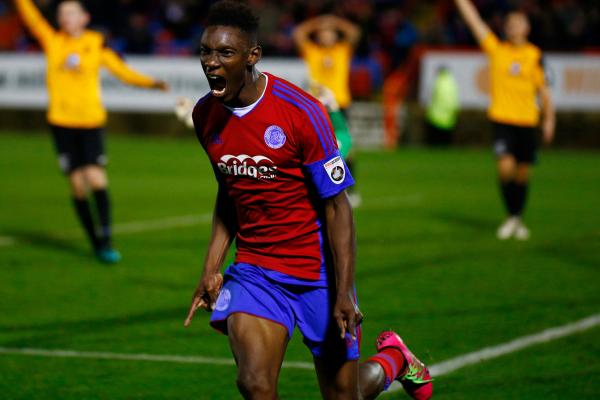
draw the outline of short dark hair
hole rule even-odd
[[[259,18],[249,6],[244,1],[222,0],[213,4],[209,9],[205,27],[215,26],[219,25],[233,27],[237,28],[249,35],[251,41],[256,42],[257,38],[259,23]]]

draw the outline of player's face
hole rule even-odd
[[[89,14],[84,10],[79,2],[73,1],[65,1],[60,3],[57,14],[57,18],[60,29],[70,35],[77,35],[86,27],[89,22]]]
[[[247,35],[238,28],[225,26],[211,26],[205,30],[201,39],[200,60],[213,95],[224,102],[232,102],[238,97],[245,85],[247,78],[252,76],[253,67],[261,57],[260,47],[252,44]]]
[[[519,12],[515,12],[509,14],[506,19],[505,26],[505,33],[508,40],[513,43],[520,43],[526,40],[529,33],[530,28],[529,23],[527,17],[523,14]]]
[[[337,41],[337,34],[335,30],[326,28],[328,29],[321,29],[316,32],[316,39],[319,45],[326,47],[329,47],[334,45]]]

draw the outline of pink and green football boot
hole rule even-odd
[[[407,347],[399,335],[392,331],[384,331],[378,337],[376,343],[376,348],[378,353],[387,348],[394,348],[399,350],[403,355],[407,363],[407,367],[402,371],[399,374],[395,379],[401,383],[404,389],[413,399],[420,400],[427,400],[431,398],[433,390],[432,378],[427,368]]]

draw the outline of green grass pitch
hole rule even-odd
[[[355,213],[358,240],[357,283],[364,320],[363,356],[371,355],[378,331],[394,327],[423,361],[430,364],[589,316],[600,312],[600,165],[595,152],[544,151],[535,170],[526,220],[533,231],[530,242],[499,242],[493,235],[504,214],[498,197],[492,154],[486,150],[455,149],[446,151],[412,150],[358,153],[358,187],[365,203]],[[60,175],[48,135],[2,132],[0,139],[0,238],[16,240],[13,245],[0,246],[0,347],[204,356],[230,358],[227,339],[208,328],[208,314],[199,314],[189,329],[183,329],[183,322],[200,270],[209,232],[209,223],[115,235],[115,240],[125,259],[116,267],[105,267],[93,259],[72,212],[65,181]],[[168,398],[239,399],[235,384],[235,368],[229,366],[130,361],[53,358],[0,354],[0,397],[4,399],[157,399]],[[216,184],[203,152],[194,139],[150,139],[114,135],[108,139],[109,165],[115,224],[211,213]],[[600,328],[596,329],[530,348],[439,377],[435,383],[436,399],[600,399]],[[279,384],[282,399],[319,399],[313,370],[284,369]],[[311,361],[297,331],[287,353],[287,361]]]

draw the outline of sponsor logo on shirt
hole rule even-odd
[[[327,173],[331,180],[335,184],[341,184],[345,177],[345,170],[343,161],[341,156],[336,156],[336,157],[328,161],[323,165]]]
[[[217,163],[217,166],[221,172],[226,175],[251,177],[256,179],[269,180],[276,178],[277,169],[272,160],[267,157],[261,155],[251,156],[244,154],[239,155],[223,155],[220,159],[221,162]]]
[[[267,146],[273,149],[279,149],[285,144],[286,140],[286,136],[282,128],[276,125],[271,125],[265,130],[264,137],[265,142]]]

